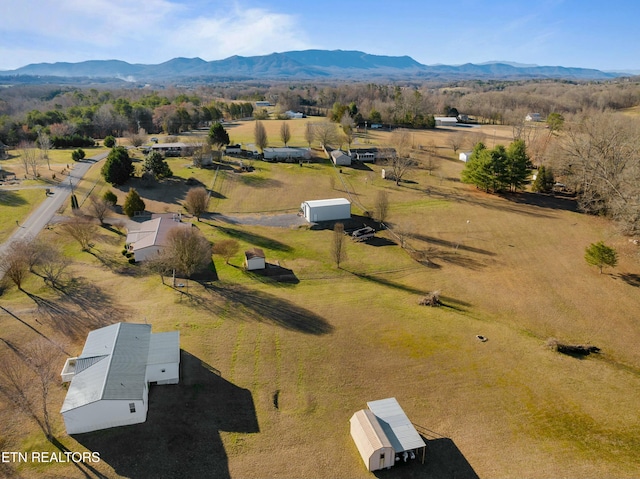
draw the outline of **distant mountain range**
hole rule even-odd
[[[0,71],[0,81],[7,81],[35,83],[40,79],[47,82],[57,79],[113,80],[148,83],[191,82],[262,79],[267,80],[362,79],[393,80],[401,79],[448,80],[477,79],[486,80],[550,79],[585,80],[604,80],[629,75],[624,73],[605,72],[594,69],[525,65],[509,62],[489,62],[481,64],[447,65],[424,65],[407,56],[390,56],[372,55],[358,51],[328,50],[304,50],[249,57],[234,56],[221,60],[207,62],[199,58],[176,58],[157,65],[143,64],[132,64],[117,60],[95,60],[76,63],[47,63],[31,64],[12,71]]]

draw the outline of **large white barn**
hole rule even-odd
[[[61,374],[63,382],[71,381],[61,410],[67,433],[72,434],[84,433],[102,429],[145,422],[148,408],[148,384],[177,384],[179,380],[180,348],[178,331],[151,334],[151,326],[146,324],[118,323],[89,332],[81,356],[67,359]]]
[[[310,222],[327,221],[350,219],[351,216],[350,203],[346,198],[335,198],[334,199],[312,200],[306,201],[302,203],[300,208],[302,213],[306,220]]]

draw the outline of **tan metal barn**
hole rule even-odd
[[[351,435],[366,466],[369,471],[373,471],[391,467],[394,463],[395,452],[389,440],[386,436],[374,414],[369,410],[359,410],[351,417],[350,422]]]
[[[398,461],[413,460],[421,456],[422,464],[425,460],[426,444],[400,406],[395,397],[380,400],[367,402],[368,410],[361,410],[355,413],[350,420],[351,428],[351,435],[369,471],[373,471],[393,466]]]

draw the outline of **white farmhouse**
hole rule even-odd
[[[108,428],[145,422],[147,417],[149,384],[177,384],[179,380],[180,349],[179,342],[179,332],[151,333],[151,326],[146,324],[118,323],[89,332],[81,356],[67,359],[61,374],[63,382],[70,381],[67,394],[61,409],[67,433],[72,434],[84,433]]]

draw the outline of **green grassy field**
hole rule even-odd
[[[526,193],[504,197],[486,195],[456,181],[462,168],[445,145],[447,131],[421,132],[418,143],[434,139],[442,153],[436,170],[414,169],[401,187],[380,178],[380,164],[366,169],[343,168],[342,177],[328,162],[302,166],[253,162],[257,170],[251,173],[218,172],[188,168],[188,159],[170,159],[176,178],[162,187],[147,189],[132,181],[151,211],[179,211],[187,188],[183,180],[193,176],[215,191],[210,211],[232,214],[297,211],[301,200],[348,195],[367,209],[373,208],[378,190],[389,192],[391,229],[410,229],[409,246],[430,258],[427,264],[417,263],[384,232],[379,246],[347,242],[347,259],[338,270],[330,259],[331,230],[232,225],[207,217],[196,226],[213,242],[230,237],[241,241],[242,248],[263,247],[268,262],[293,271],[298,284],[270,282],[243,271],[241,253],[228,264],[214,256],[218,282],[189,284],[190,298],[128,264],[120,252],[124,237],[102,228],[92,253],[82,253],[55,228],[44,233],[46,240],[63,244],[74,260],[73,275],[92,288],[93,309],[83,311],[68,297],[51,292],[38,277],[32,276],[23,288],[33,296],[59,301],[62,309],[37,308],[33,298],[11,287],[3,292],[2,305],[47,336],[62,342],[71,354],[79,353],[86,330],[104,322],[148,320],[156,331],[181,330],[181,349],[224,378],[224,390],[243,398],[242,421],[230,421],[223,415],[228,404],[206,399],[207,382],[188,382],[179,391],[179,404],[191,403],[193,417],[168,409],[165,417],[150,419],[154,405],[163,412],[163,397],[178,394],[167,385],[152,388],[148,426],[153,431],[144,456],[128,456],[138,426],[73,438],[66,436],[58,410],[66,391],[55,387],[50,400],[57,436],[70,451],[99,450],[103,459],[95,468],[109,477],[136,477],[136,472],[165,460],[197,476],[195,463],[216,464],[216,477],[370,477],[350,437],[348,419],[371,400],[394,396],[430,443],[425,464],[400,465],[379,476],[394,477],[463,476],[471,470],[480,477],[636,477],[640,397],[640,328],[632,312],[640,310],[638,249],[604,220],[575,213],[571,201]],[[4,450],[51,449],[38,429],[4,405],[1,414]],[[601,274],[584,262],[584,247],[602,238],[620,253],[619,267]],[[567,342],[598,345],[603,352],[580,359],[552,352],[545,344],[551,336]],[[3,340],[25,345],[37,335],[7,313],[0,316]],[[182,420],[199,431],[198,443],[208,444],[208,456],[185,461],[192,441],[179,439]],[[77,467],[20,465],[17,472],[28,478],[42,473],[83,478]],[[427,291],[440,290],[444,306],[431,308],[417,304]],[[176,440],[167,457],[154,454],[153,444]],[[67,311],[78,313],[70,333],[62,334]],[[105,189],[92,171],[83,188]],[[383,132],[370,139],[385,142]],[[454,446],[442,448],[445,437]],[[116,191],[122,198],[129,186]]]

